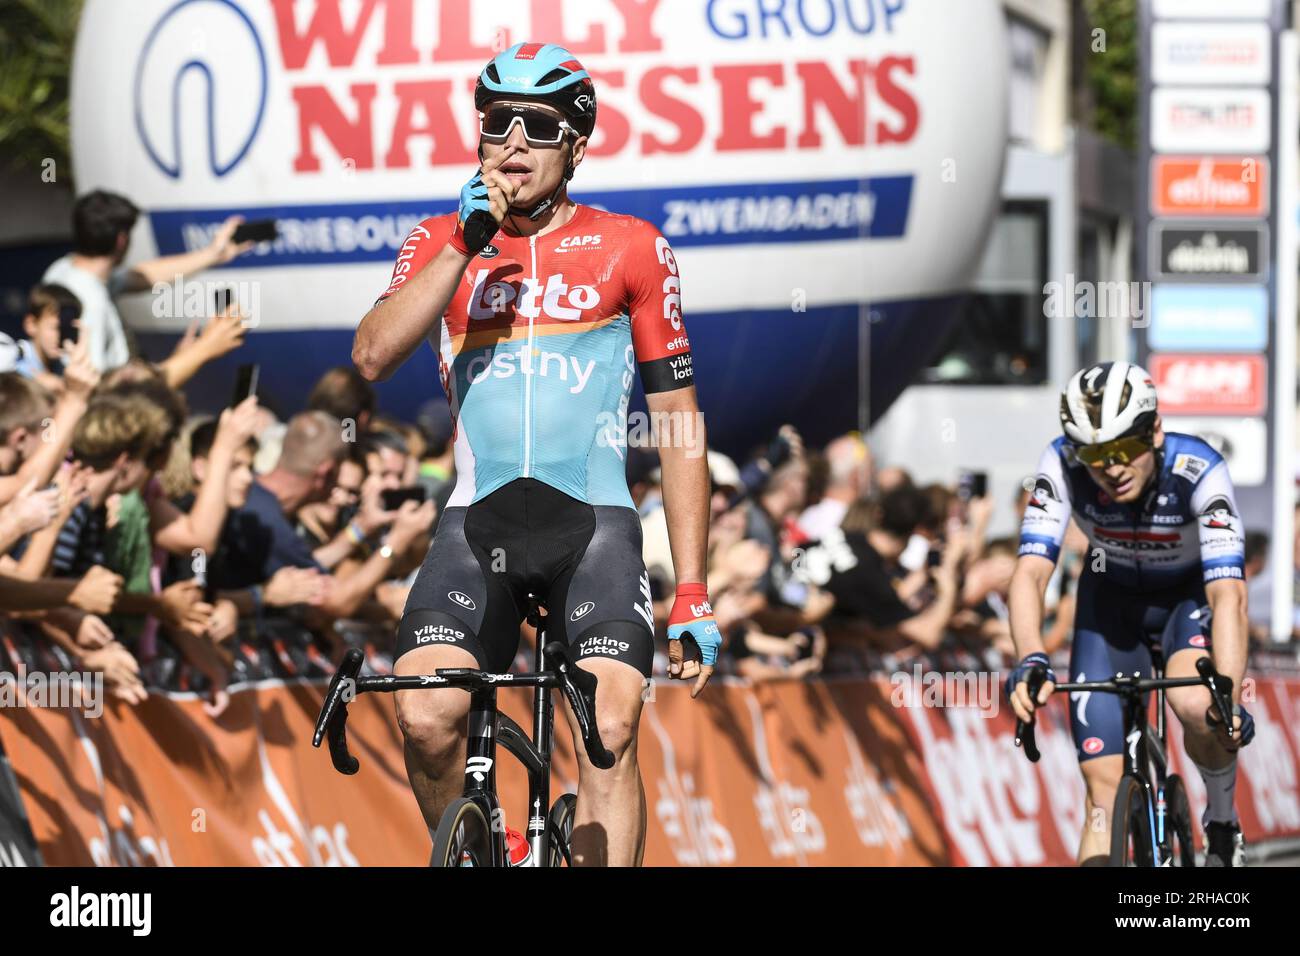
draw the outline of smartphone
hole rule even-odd
[[[75,342],[79,337],[79,320],[81,313],[80,307],[73,305],[66,305],[59,308],[60,343],[70,340]]]
[[[407,501],[413,501],[419,504],[423,504],[427,497],[427,490],[423,485],[412,486],[394,489],[386,489],[381,492],[381,500],[386,511],[396,511]]]
[[[275,219],[267,219],[241,223],[235,230],[232,237],[232,242],[239,243],[250,241],[259,242],[272,241],[278,238],[278,227]]]
[[[233,290],[227,287],[223,287],[215,290],[214,295],[214,315],[222,315],[228,311],[233,302]]]
[[[987,472],[978,471],[962,471],[959,476],[957,486],[958,497],[963,501],[968,501],[973,498],[982,498],[987,496],[988,490]]]
[[[260,366],[254,363],[240,365],[237,370],[236,381],[231,403],[232,407],[237,405],[250,396],[256,395],[260,374]]]

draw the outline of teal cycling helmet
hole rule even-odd
[[[590,136],[594,130],[597,106],[594,84],[591,77],[571,52],[556,44],[518,43],[494,57],[481,72],[475,90],[475,106],[481,113],[492,100],[511,98],[526,98],[537,99],[558,109],[580,135]]]

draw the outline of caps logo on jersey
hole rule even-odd
[[[602,238],[601,234],[593,235],[577,235],[564,237],[560,242],[557,248],[561,249],[584,248],[591,248],[599,246]]]
[[[1094,736],[1086,739],[1083,743],[1081,749],[1086,753],[1090,755],[1095,755],[1101,752],[1104,748],[1104,742],[1099,738]]]

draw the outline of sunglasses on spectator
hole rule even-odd
[[[1075,452],[1078,459],[1086,465],[1096,467],[1104,467],[1114,464],[1128,464],[1153,449],[1153,440],[1142,436],[1128,436],[1101,443],[1080,445],[1075,447]]]
[[[555,114],[523,106],[509,105],[490,106],[486,112],[480,114],[480,131],[483,138],[493,142],[505,142],[516,123],[521,126],[526,140],[532,145],[554,145],[560,143],[567,133],[576,133],[572,126]]]

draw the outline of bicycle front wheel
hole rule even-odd
[[[474,800],[460,796],[444,812],[435,835],[433,850],[430,862],[430,867],[490,867],[496,865],[491,829],[481,807]]]
[[[1195,851],[1189,803],[1183,783],[1178,775],[1172,775],[1166,781],[1165,792],[1167,839],[1171,854],[1170,861],[1172,866],[1195,867]]]
[[[576,795],[567,793],[558,798],[550,810],[548,817],[548,867],[572,866],[571,848],[570,844],[576,810]]]
[[[1154,865],[1153,847],[1148,798],[1143,782],[1135,776],[1125,776],[1120,781],[1111,818],[1111,866],[1121,866],[1150,867]]]

